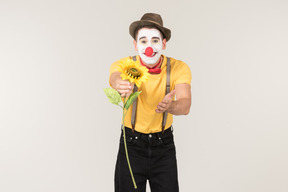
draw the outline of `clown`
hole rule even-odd
[[[125,121],[125,128],[127,144],[130,157],[130,161],[138,188],[134,190],[126,160],[123,143],[123,134],[121,134],[115,173],[115,192],[139,191],[144,192],[146,189],[146,183],[148,179],[152,191],[163,192],[179,192],[176,155],[173,137],[173,115],[186,115],[189,113],[191,104],[191,84],[192,76],[189,66],[185,63],[179,60],[163,55],[163,52],[166,48],[167,43],[171,37],[171,30],[165,27],[164,28],[162,19],[159,14],[151,13],[145,13],[140,20],[132,23],[129,28],[129,32],[133,39],[134,47],[138,54],[130,58],[148,68],[150,74],[150,79],[139,87],[126,80],[122,80],[120,72],[117,71],[119,64],[123,62],[126,58],[117,61],[111,65],[110,72],[109,83],[122,97],[126,97],[133,92],[138,91],[142,92],[137,99],[129,109]]]

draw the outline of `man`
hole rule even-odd
[[[124,149],[123,134],[121,134],[120,143],[115,172],[115,192],[127,192],[138,191],[145,192],[147,179],[151,188],[151,192],[179,192],[178,184],[177,167],[175,147],[173,139],[173,128],[172,130],[173,115],[186,115],[189,113],[191,104],[191,73],[188,65],[181,61],[166,56],[160,53],[166,49],[166,42],[168,42],[171,36],[171,31],[163,26],[163,22],[160,15],[153,13],[147,13],[142,16],[141,20],[133,22],[129,28],[129,32],[133,39],[135,49],[139,54],[134,59],[149,69],[150,76],[149,80],[138,87],[138,91],[142,91],[137,100],[129,109],[125,118],[125,126],[128,151],[131,165],[136,183],[138,188],[134,189],[126,158]],[[123,97],[127,96],[133,92],[135,85],[121,78],[117,67],[121,60],[112,64],[110,71],[110,85]],[[173,100],[176,95],[177,100]],[[170,91],[165,92],[166,88]]]

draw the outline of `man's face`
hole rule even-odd
[[[166,47],[166,39],[163,40],[161,34],[159,30],[154,28],[151,29],[147,28],[143,28],[138,31],[137,40],[137,42],[134,41],[135,49],[139,54],[141,58],[144,62],[145,64],[152,65],[156,63],[159,59],[161,57],[161,53]]]

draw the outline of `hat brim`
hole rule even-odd
[[[166,41],[170,41],[169,40],[171,37],[171,30],[167,28],[163,27],[157,23],[152,21],[144,20],[142,21],[136,21],[132,23],[131,24],[129,28],[129,33],[135,40],[135,30],[139,27],[143,27],[148,26],[155,27],[159,30],[161,31],[164,36],[165,39],[166,37]]]

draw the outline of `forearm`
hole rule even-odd
[[[118,72],[115,72],[111,74],[110,79],[110,84],[112,88],[116,89],[117,81],[122,80],[121,76],[119,75],[122,73]]]
[[[167,110],[167,112],[172,114],[175,115],[188,115],[190,111],[191,101],[191,99],[189,98],[184,98],[174,101],[172,101],[172,102]]]

